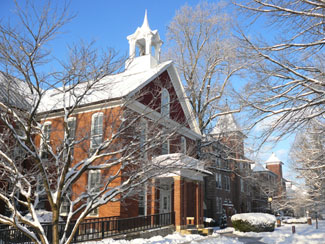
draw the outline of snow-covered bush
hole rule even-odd
[[[236,214],[231,217],[232,224],[236,231],[237,230],[243,232],[270,232],[274,231],[276,220],[275,216],[269,214],[261,213],[244,213],[242,214]]]

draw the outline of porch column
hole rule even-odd
[[[199,207],[200,201],[200,193],[199,184],[197,181],[195,184],[195,220],[197,228],[199,226],[200,214],[200,205]]]
[[[203,189],[203,182],[198,183],[200,184],[200,227],[204,227],[203,221],[204,213],[203,204],[204,200]]]
[[[150,211],[150,215],[152,215],[157,214],[159,210],[159,205],[158,207],[159,201],[157,191],[157,186],[156,188],[157,180],[156,182],[154,178],[151,183],[152,183],[151,190],[149,198],[150,200],[150,205],[149,209]],[[157,220],[152,216],[151,219],[151,224],[154,225]]]
[[[154,178],[151,183],[152,183],[150,195],[149,198],[150,196],[150,214],[152,215],[158,213],[159,208],[158,204],[159,200],[158,202],[157,186],[156,188],[157,180],[156,182]]]
[[[183,179],[183,190],[184,188],[183,195],[183,215],[182,222],[183,220],[182,224],[186,226],[187,224],[187,219],[186,221],[187,213],[187,208],[188,202],[187,195],[188,197],[187,188],[187,183],[185,179]]]
[[[184,208],[183,207],[184,205],[183,200],[184,198],[182,188],[183,181],[180,176],[174,176],[174,203],[175,219],[175,223],[176,231],[180,231],[183,227],[182,223],[183,213]]]
[[[196,222],[196,226],[200,228],[203,227],[203,198],[201,182],[196,182],[195,185],[195,194],[196,206],[195,204],[196,210],[196,218],[195,216]]]

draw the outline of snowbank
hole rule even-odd
[[[214,219],[206,217],[205,216],[203,221],[206,223],[213,223],[216,221]]]
[[[302,224],[307,223],[307,218],[305,217],[301,217],[303,218],[294,218],[283,220],[283,223],[294,224]]]
[[[249,223],[253,225],[263,225],[267,224],[268,225],[273,224],[277,221],[276,220],[275,216],[269,214],[261,213],[244,213],[240,214],[236,214],[231,217],[231,221],[241,220]]]

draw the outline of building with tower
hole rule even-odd
[[[278,198],[283,198],[285,194],[286,190],[286,181],[283,177],[283,173],[282,168],[283,162],[274,154],[276,153],[272,153],[265,163],[266,163],[266,169],[270,170],[272,172],[277,175],[276,187],[276,191],[274,196]]]
[[[256,162],[256,163],[252,165],[252,212],[271,212],[271,201],[277,193],[277,185],[278,175],[273,172],[260,163]]]
[[[250,171],[250,166],[251,162],[244,156],[244,140],[246,137],[238,125],[233,115],[229,113],[219,117],[219,118],[215,126],[210,133],[205,138],[202,143],[202,159],[205,160],[206,164],[208,170],[214,173],[214,176],[205,176],[205,194],[206,216],[213,218],[220,221],[221,215],[227,214],[229,224],[230,222],[230,216],[235,213],[251,212],[251,187],[249,179],[247,177]]]
[[[252,203],[252,211],[257,212],[272,212],[276,209],[282,209],[281,205],[286,199],[286,181],[283,177],[282,168],[283,163],[278,159],[273,152],[270,157],[266,161],[264,165],[260,163],[256,162],[252,167],[252,185],[253,189],[252,192],[253,196]]]

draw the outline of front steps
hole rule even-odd
[[[213,231],[213,229],[211,228],[199,228],[191,227],[180,231],[181,234],[198,234],[204,236],[212,235]]]

